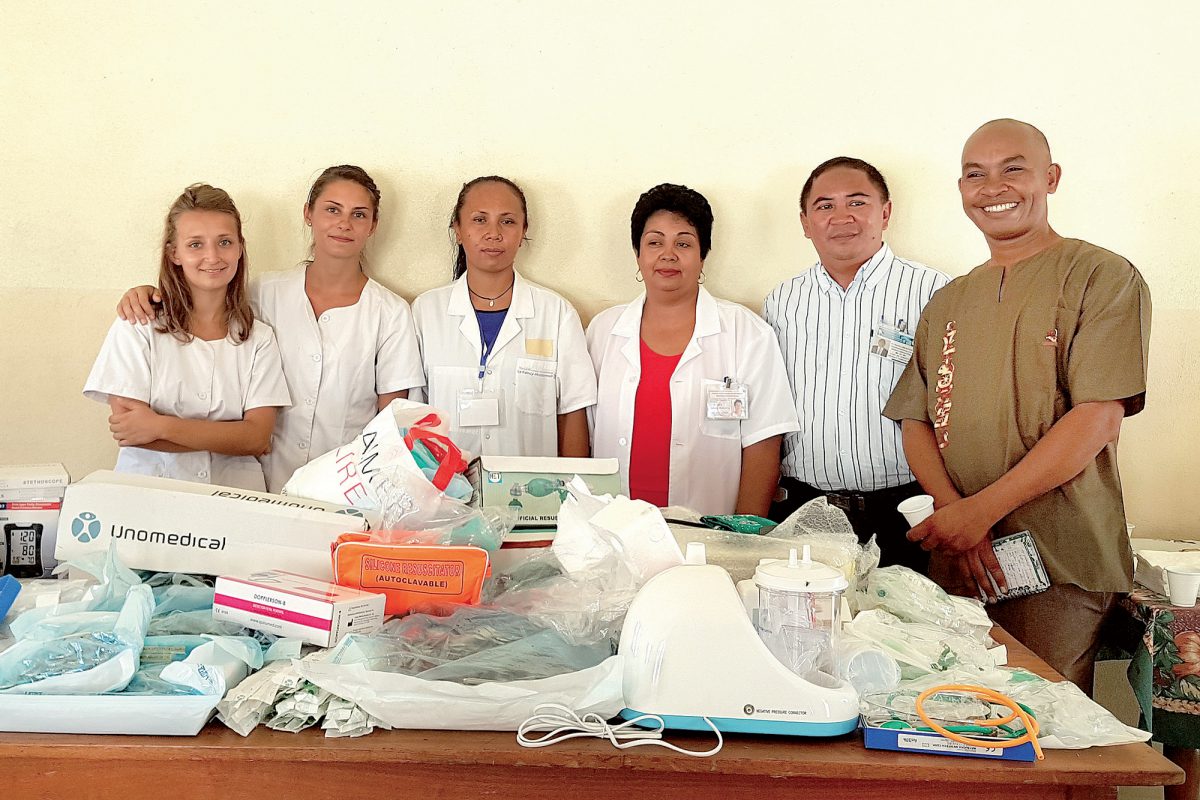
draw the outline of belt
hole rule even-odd
[[[785,486],[790,483],[813,493],[825,496],[829,504],[847,512],[865,512],[868,505],[890,501],[894,505],[900,500],[922,492],[919,484],[915,482],[878,490],[862,491],[836,490],[824,490],[789,477],[783,477],[780,482]]]

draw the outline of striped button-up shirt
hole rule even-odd
[[[860,269],[844,291],[820,263],[777,287],[765,300],[763,315],[777,334],[795,399],[801,430],[785,437],[782,474],[825,490],[869,491],[897,486],[914,480],[903,452],[900,426],[880,414],[905,365],[871,352],[871,342],[881,325],[891,325],[911,335],[929,298],[950,279],[938,270],[898,258],[885,243]]]

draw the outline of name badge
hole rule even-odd
[[[906,331],[893,325],[882,323],[875,328],[870,345],[870,353],[893,362],[906,365],[909,361],[913,352],[914,337]]]
[[[500,424],[500,399],[497,393],[491,392],[484,392],[472,389],[463,389],[458,392],[457,401],[458,427],[462,428],[475,427],[492,427]]]
[[[710,386],[706,388],[706,418],[716,420],[744,420],[749,418],[748,387],[744,384],[738,383],[726,378],[722,383],[716,386]]]

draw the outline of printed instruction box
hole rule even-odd
[[[223,619],[257,630],[283,637],[297,638],[320,647],[332,647],[347,634],[372,634],[381,627],[384,616],[385,596],[279,570],[268,570],[254,573],[245,578],[219,577],[216,583],[213,611],[213,619]]]
[[[483,456],[473,461],[467,474],[474,487],[479,508],[504,511],[514,517],[518,528],[542,528],[556,526],[559,509],[567,494],[566,486],[576,475],[580,476],[593,494],[621,494],[621,481],[617,459]]]
[[[49,577],[57,563],[54,556],[58,526],[64,493],[71,478],[61,463],[0,466],[0,574],[9,574],[17,578],[36,578]]]

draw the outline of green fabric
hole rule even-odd
[[[700,522],[708,528],[752,535],[762,535],[777,527],[774,521],[762,517],[746,514],[748,515],[712,515],[700,517]]]

